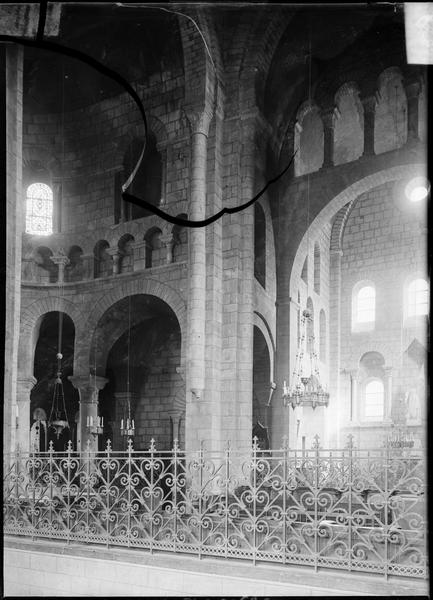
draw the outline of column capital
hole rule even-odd
[[[168,233],[160,236],[160,240],[163,244],[167,245],[174,242],[174,237],[173,233]]]
[[[364,95],[360,95],[360,100],[363,106],[365,112],[369,112],[370,113],[375,111],[378,97],[376,91],[374,92],[369,92]]]
[[[31,391],[36,384],[37,380],[34,376],[30,375],[31,376],[22,377],[18,377],[17,381],[17,385],[19,386],[22,391]],[[25,400],[22,398],[17,398],[18,402],[20,400]],[[28,397],[26,400],[28,401]]]
[[[114,258],[121,258],[119,257],[123,255],[123,252],[117,247],[111,247],[106,249],[107,254],[108,254]]]
[[[343,255],[343,250],[340,248],[331,248],[330,251],[330,256],[333,257],[342,257]]]
[[[53,254],[50,258],[53,263],[59,265],[63,265],[63,267],[69,264],[71,262],[70,261],[65,252],[63,248],[59,248],[57,254]]]
[[[209,131],[209,127],[213,116],[213,111],[209,108],[199,111],[192,109],[185,109],[185,114],[190,124],[191,128],[192,134],[197,134],[201,133],[207,136]]]
[[[322,119],[324,126],[333,129],[335,124],[335,121],[337,117],[337,108],[334,104],[334,106],[324,107],[320,109],[320,115]]]
[[[90,375],[74,376],[69,376],[68,379],[76,389],[81,390],[89,391],[100,390],[104,387],[109,380],[107,378],[99,376]]]

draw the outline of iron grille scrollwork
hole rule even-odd
[[[130,442],[126,452],[113,451],[109,442],[104,452],[73,453],[71,445],[66,453],[23,454],[18,452],[6,458],[4,484],[4,531],[8,534],[156,550],[301,565],[423,578],[427,577],[426,536],[425,466],[423,458],[410,449],[397,451],[386,448],[367,451],[355,449],[351,440],[345,449],[323,450],[317,438],[312,449],[301,452],[284,446],[279,450],[261,450],[255,441],[249,453],[238,453],[227,446],[223,452],[208,452],[202,447],[199,452],[187,454],[175,444],[171,451],[158,451],[153,440],[148,451],[135,452]]]

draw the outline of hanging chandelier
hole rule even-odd
[[[56,356],[57,360],[57,371],[54,385],[53,398],[48,426],[54,430],[58,439],[65,428],[69,428],[69,423],[67,417],[62,379],[61,362],[63,355],[59,351]],[[60,318],[59,320],[59,327],[61,327]]]
[[[386,440],[385,445],[392,449],[399,448],[403,449],[406,448],[413,448],[414,444],[414,439],[413,432],[409,433],[406,428],[400,427],[392,430],[388,435]]]
[[[69,428],[69,424],[67,416],[62,378],[62,369],[61,362],[63,358],[62,349],[63,327],[63,313],[60,309],[58,312],[58,348],[56,356],[57,363],[56,376],[54,384],[53,396],[51,410],[48,422],[48,426],[54,430],[58,439],[65,428]],[[63,307],[64,284],[64,267],[69,264],[69,260],[61,247],[58,254],[51,257],[52,262],[58,266],[58,281],[60,296],[60,303]]]
[[[283,391],[283,398],[285,406],[290,405],[294,408],[300,406],[308,406],[314,409],[318,406],[328,406],[329,400],[329,392],[327,392],[321,383],[317,356],[314,345],[314,333],[310,331],[312,322],[312,317],[309,310],[305,309],[302,314],[301,325],[301,333],[295,363],[295,367],[293,373],[292,384],[289,388],[284,380]]]
[[[127,355],[127,415],[125,419],[121,419],[120,430],[121,436],[127,437],[134,437],[135,433],[135,426],[134,419],[131,418],[130,384],[130,357],[131,335],[131,296],[129,296],[128,301],[128,332]]]

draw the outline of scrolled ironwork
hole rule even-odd
[[[423,458],[410,449],[396,456],[390,448],[363,450],[355,448],[351,439],[344,449],[323,450],[317,437],[312,448],[301,452],[289,449],[287,439],[279,450],[261,450],[255,440],[249,452],[237,453],[229,444],[220,452],[207,452],[203,445],[196,454],[182,451],[176,441],[172,451],[158,451],[153,439],[148,451],[135,452],[130,444],[125,452],[114,451],[109,442],[104,452],[86,452],[78,456],[70,447],[63,453],[21,454],[17,452],[6,459],[4,471],[4,531],[8,534],[145,549],[308,566],[427,578],[425,466]]]

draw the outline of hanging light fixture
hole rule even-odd
[[[130,358],[131,316],[131,296],[129,296],[128,301],[128,345],[127,368],[127,415],[125,419],[121,419],[121,423],[120,430],[121,435],[127,437],[133,437],[135,434],[135,426],[134,419],[131,418],[130,386]]]
[[[397,427],[390,432],[387,437],[385,444],[388,448],[392,448],[394,449],[398,448],[402,449],[407,448],[413,448],[415,440],[412,431],[410,434],[406,428],[402,427]]]
[[[58,352],[56,356],[57,366],[56,378],[54,384],[53,396],[51,410],[48,423],[48,426],[54,430],[58,439],[65,428],[69,428],[69,424],[67,416],[62,379],[61,363],[63,356],[60,350],[61,349],[63,313],[59,312],[59,339]]]
[[[290,404],[293,408],[300,406],[309,406],[314,409],[318,406],[328,406],[329,400],[329,394],[323,386],[320,380],[320,375],[317,356],[314,344],[314,334],[311,327],[312,321],[312,316],[309,310],[305,309],[302,314],[301,325],[301,333],[295,363],[292,380],[292,384],[289,388],[285,380],[283,387],[283,399],[286,406]]]

